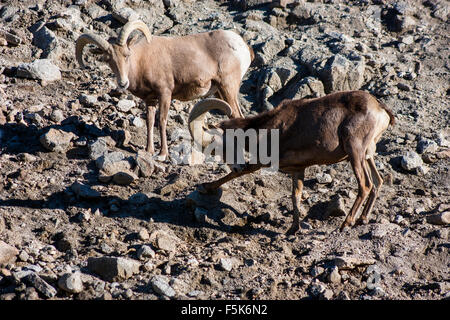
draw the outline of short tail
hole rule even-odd
[[[395,118],[393,111],[383,103],[377,100],[379,104],[388,114],[390,118],[390,120],[389,124],[392,126],[394,126],[396,121]]]
[[[250,53],[251,61],[252,62],[253,62],[255,58],[255,54],[253,48],[251,46],[247,45]]]

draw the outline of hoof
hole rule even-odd
[[[347,224],[344,222],[341,226],[339,230],[341,232],[345,232],[350,230],[351,226]]]
[[[368,219],[364,219],[360,218],[356,221],[355,225],[366,225],[370,222],[369,221]]]
[[[153,156],[153,159],[160,162],[164,162],[166,160],[167,156],[165,155],[157,155]]]
[[[288,230],[286,233],[286,237],[287,236],[295,235],[295,234],[299,229],[299,225],[292,225]]]

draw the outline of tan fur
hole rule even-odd
[[[227,42],[230,38],[225,30],[216,30],[211,32],[175,37],[169,37],[151,36],[149,42],[144,38],[137,40],[132,40],[123,45],[115,43],[111,45],[110,49],[106,52],[108,63],[117,77],[119,86],[128,89],[131,93],[140,98],[147,104],[147,151],[153,154],[153,126],[154,120],[150,116],[155,114],[150,109],[159,104],[161,147],[160,156],[164,158],[168,155],[166,135],[166,125],[169,108],[172,99],[187,101],[213,94],[228,102],[232,109],[232,117],[242,117],[238,101],[238,96],[241,80],[241,76],[246,70],[242,71],[240,62],[232,48]],[[249,48],[249,56],[251,52]]]

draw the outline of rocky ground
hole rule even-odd
[[[67,299],[401,299],[446,299],[450,298],[449,251],[449,170],[450,144],[449,109],[450,81],[448,0],[407,1],[363,0],[283,1],[247,1],[119,0],[29,1],[9,0],[0,3],[0,300]],[[85,53],[90,68],[81,71],[74,57],[74,41],[89,28],[106,37],[115,36],[126,21],[140,18],[158,35],[179,35],[221,28],[236,30],[253,48],[257,57],[242,82],[240,101],[245,116],[273,108],[281,99],[323,95],[337,90],[360,89],[369,91],[395,111],[397,124],[386,131],[378,144],[376,164],[385,180],[369,224],[343,232],[337,231],[357,192],[356,181],[348,163],[308,168],[303,197],[304,219],[296,236],[284,236],[291,222],[291,182],[289,176],[259,172],[229,182],[217,196],[200,196],[195,186],[226,174],[228,167],[217,164],[188,165],[179,162],[186,141],[188,112],[194,103],[173,102],[168,121],[170,160],[157,163],[143,151],[146,136],[144,108],[138,98],[117,91],[114,77],[107,65],[91,54]]]

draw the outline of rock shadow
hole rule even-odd
[[[33,200],[29,199],[0,199],[0,207],[8,206],[13,207],[39,209],[62,209],[69,215],[69,221],[73,223],[80,223],[83,219],[82,213],[89,209],[93,215],[97,210],[103,215],[113,219],[131,217],[148,221],[152,218],[153,222],[158,222],[195,229],[203,228],[215,230],[227,233],[235,233],[245,235],[261,234],[271,238],[279,234],[261,227],[252,226],[256,219],[249,219],[248,215],[240,212],[231,206],[220,201],[220,197],[208,198],[204,201],[209,203],[208,209],[195,205],[189,197],[193,194],[198,195],[196,190],[184,197],[173,199],[167,199],[155,193],[146,194],[138,192],[127,199],[123,199],[117,196],[104,195],[86,184],[76,182],[62,191],[56,192],[45,198]]]

